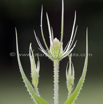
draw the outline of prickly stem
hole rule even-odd
[[[58,101],[59,97],[59,86],[58,84],[59,80],[58,82],[59,78],[59,60],[54,60],[54,104],[59,104],[59,99]]]

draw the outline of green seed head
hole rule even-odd
[[[57,57],[58,55],[62,54],[63,50],[62,44],[60,42],[56,37],[53,41],[53,42],[50,47],[50,51],[53,57]],[[60,47],[60,45],[61,45],[61,46]]]

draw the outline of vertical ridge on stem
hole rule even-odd
[[[55,59],[57,60],[54,60],[54,104],[59,104],[59,99],[58,101],[59,97],[59,85],[58,84],[59,80],[58,82],[59,78],[59,60]]]

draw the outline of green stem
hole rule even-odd
[[[54,60],[54,104],[59,104],[59,99],[58,101],[59,97],[59,87],[58,83],[59,77],[59,60]]]

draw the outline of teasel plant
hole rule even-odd
[[[35,38],[39,46],[39,50],[44,54],[51,60],[52,60],[54,67],[53,72],[54,70],[54,98],[54,104],[59,104],[59,65],[60,61],[66,57],[68,57],[69,63],[69,68],[67,64],[66,73],[66,82],[68,93],[67,100],[63,103],[66,104],[74,104],[80,92],[84,82],[86,76],[88,61],[88,27],[86,30],[86,53],[84,65],[83,71],[81,76],[76,87],[74,88],[73,89],[74,84],[75,74],[74,66],[72,61],[71,56],[73,50],[76,45],[76,43],[77,41],[74,42],[78,26],[75,26],[76,22],[76,10],[75,12],[73,26],[70,39],[65,48],[63,50],[63,40],[64,16],[64,0],[62,0],[62,4],[61,21],[61,31],[60,42],[56,37],[55,39],[53,33],[53,29],[50,25],[50,23],[49,18],[47,12],[46,14],[48,29],[49,31],[50,45],[49,47],[47,46],[46,41],[44,37],[42,22],[43,16],[43,7],[42,5],[41,12],[41,32],[43,41],[46,48],[47,49],[44,49],[37,36],[35,30],[34,31]],[[39,82],[39,78],[40,64],[39,58],[38,56],[38,61],[36,64],[32,48],[32,44],[30,42],[29,51],[29,55],[31,67],[31,71],[32,85],[31,83],[26,76],[23,70],[23,67],[22,67],[19,55],[18,42],[17,34],[17,30],[15,27],[16,38],[16,42],[17,58],[20,71],[21,75],[23,79],[23,81],[31,97],[35,103],[36,104],[49,104],[48,102],[41,97],[39,91],[38,86]]]

